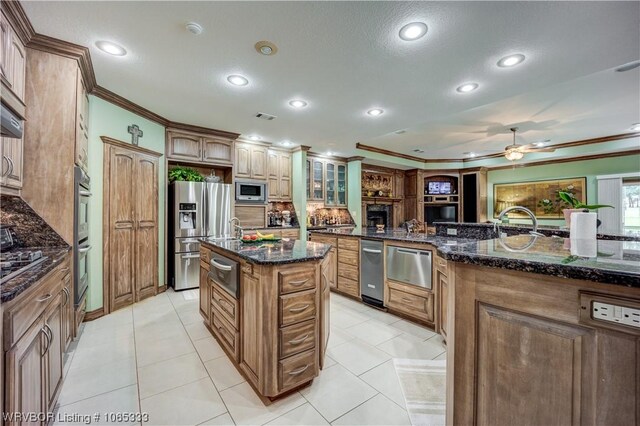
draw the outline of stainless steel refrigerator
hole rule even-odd
[[[172,182],[169,186],[169,235],[173,243],[170,248],[173,257],[169,256],[169,268],[170,284],[177,290],[181,290],[199,287],[199,253],[200,245],[198,239],[203,237],[222,238],[229,237],[231,233],[230,225],[233,190],[232,185],[220,183],[180,182]]]

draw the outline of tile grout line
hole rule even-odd
[[[361,403],[344,413],[329,423],[333,426],[333,422],[334,422],[363,405],[364,404],[378,395],[382,394],[376,389],[372,387],[376,392],[376,394],[375,394]]]

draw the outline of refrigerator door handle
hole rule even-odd
[[[201,218],[201,227],[203,236],[209,236],[208,229],[208,216],[209,212],[208,199],[208,184],[205,182],[203,185],[201,200],[201,204],[202,206],[200,210]]]

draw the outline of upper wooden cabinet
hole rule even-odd
[[[307,173],[307,177],[306,181],[307,187],[307,199],[311,201],[323,201],[328,206],[337,206],[342,207],[347,205],[347,167],[346,163],[338,161],[333,161],[311,157],[308,158],[306,167]]]
[[[267,169],[269,201],[291,201],[291,157],[289,152],[269,149],[267,153]]]
[[[268,160],[267,147],[262,145],[237,142],[235,145],[235,155],[236,159],[235,168],[235,175],[237,178],[246,179],[267,180],[268,168]]]
[[[2,78],[3,88],[3,101],[9,95],[13,94],[24,105],[25,86],[26,48],[12,27],[3,10],[1,17],[0,23],[1,39],[0,72]],[[4,89],[8,89],[11,93],[6,93]],[[22,115],[24,111],[15,111]]]
[[[187,162],[231,166],[233,162],[233,140],[215,136],[204,134],[173,129],[167,129],[166,152],[168,160],[187,161]]]
[[[88,125],[89,103],[87,89],[80,70],[79,67],[77,71],[76,90],[76,134],[75,157],[75,163],[85,171],[88,173]]]
[[[18,139],[14,138],[0,137],[0,144],[2,145],[0,151],[2,154],[2,163],[0,179],[0,184],[2,186],[19,190],[23,185],[23,138]]]

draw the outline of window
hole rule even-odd
[[[635,235],[640,236],[640,180],[636,179],[625,180],[624,178],[622,187],[623,191],[622,207],[623,209],[623,232],[628,235]]]

